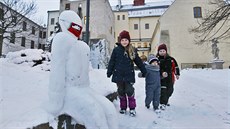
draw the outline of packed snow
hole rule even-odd
[[[186,69],[181,71],[180,79],[176,81],[173,95],[170,99],[170,104],[172,104],[159,114],[155,113],[152,108],[148,109],[144,107],[145,91],[145,79],[136,77],[136,83],[134,84],[135,90],[135,95],[137,102],[137,117],[131,117],[127,114],[125,115],[119,114],[119,101],[115,100],[113,103],[117,112],[119,123],[119,129],[190,129],[230,129],[230,98],[229,94],[230,90],[230,70],[228,69],[221,70],[201,69]],[[12,53],[5,58],[0,58],[0,125],[0,129],[26,129],[50,121],[49,116],[44,107],[48,99],[48,91],[50,71],[48,70],[50,67],[48,61],[44,61],[44,63],[33,67],[31,64],[32,57],[28,56],[33,52],[28,52],[27,56],[20,57],[25,61],[22,61],[18,55],[22,54]],[[116,85],[111,82],[111,78],[106,78],[106,69],[94,69],[90,68],[89,74],[90,82],[90,87],[95,90],[98,94],[105,96],[116,91]],[[32,54],[36,58],[44,57],[44,53],[42,52],[39,54]],[[43,64],[43,68],[39,66]],[[140,71],[136,71],[137,74]]]

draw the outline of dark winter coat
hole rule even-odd
[[[118,46],[114,48],[110,59],[107,71],[107,77],[110,77],[112,74],[112,82],[118,83],[119,82],[135,83],[135,79],[134,62],[144,75],[146,74],[146,70],[144,65],[142,62],[142,61],[138,55],[137,51],[135,49],[135,59],[133,60],[131,60],[124,48],[119,42],[117,45],[119,45]]]
[[[167,56],[161,56],[158,54],[157,53],[158,60],[159,58],[160,66],[160,70],[161,76],[163,72],[167,72],[168,76],[162,79],[161,80],[161,84],[162,86],[166,86],[173,85],[175,80],[175,75],[180,75],[180,73],[178,65],[175,59],[167,54],[165,55]]]

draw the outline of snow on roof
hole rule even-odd
[[[125,5],[121,5],[121,6],[120,10],[118,5],[116,6],[112,6],[112,10],[115,11],[119,11],[117,12],[122,11],[126,11],[137,10],[141,10],[151,8],[166,8],[172,4],[174,0],[170,0],[172,1],[163,1],[153,2],[145,3],[145,5],[135,6],[132,4]]]
[[[119,12],[126,11],[128,12],[128,17],[138,17],[155,16],[161,16],[173,2],[175,0],[170,0],[172,1],[165,1],[155,2],[145,3],[145,5],[137,6],[131,5],[133,4],[125,5],[121,5],[120,9],[119,6],[120,5],[114,6],[112,6],[112,10],[115,12]]]

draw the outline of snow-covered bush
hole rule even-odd
[[[37,67],[41,67],[42,71],[43,70],[49,71],[50,67],[50,60],[51,54],[49,52],[45,52],[41,49],[27,49],[23,50],[14,52],[9,52],[6,56],[6,57],[10,63],[11,62],[17,64],[24,64],[28,65],[32,67],[36,66]]]

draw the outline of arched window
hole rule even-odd
[[[194,18],[202,18],[202,12],[201,7],[194,7],[193,10],[194,14]]]

